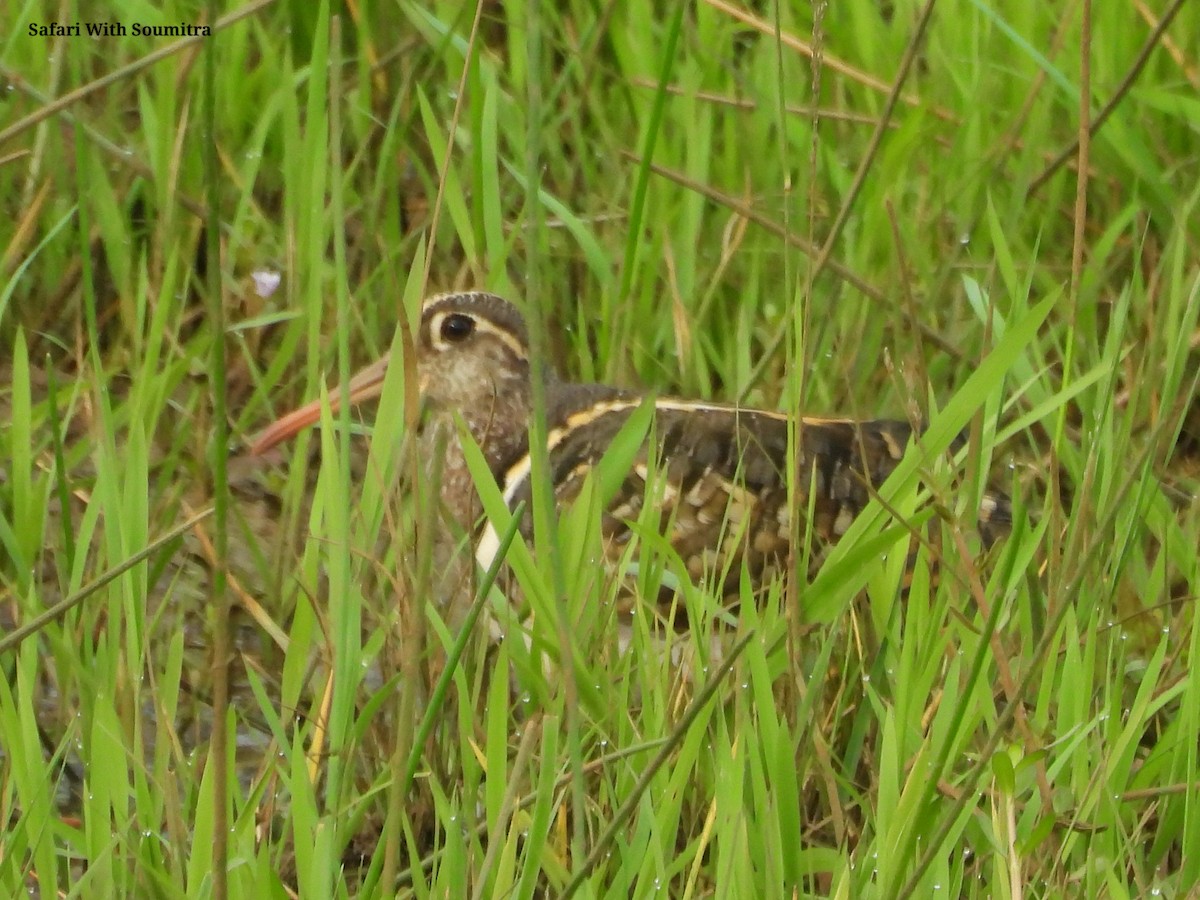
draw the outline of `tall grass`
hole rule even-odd
[[[923,4],[498,4],[232,4],[208,45],[138,37],[30,37],[30,22],[200,22],[198,3],[80,3],[16,5],[0,38],[0,581],[0,884],[5,893],[204,897],[213,891],[214,804],[226,804],[229,896],[796,896],[1191,895],[1199,886],[1196,739],[1200,519],[1195,461],[1200,295],[1194,5],[1092,4],[1090,34],[1081,34],[1080,8],[942,0],[919,33]],[[340,412],[265,462],[245,458],[239,440],[387,349],[412,366],[406,333],[423,294],[462,287],[494,289],[522,304],[546,363],[569,377],[818,413],[924,418],[931,429],[808,585],[768,590],[731,622],[702,586],[679,585],[692,627],[672,660],[650,615],[634,616],[630,652],[620,654],[613,581],[591,567],[598,540],[592,494],[557,515],[543,500],[533,544],[513,543],[510,572],[481,601],[505,637],[466,641],[432,596],[431,498],[407,486],[414,397],[394,365],[369,440]],[[229,403],[232,704],[213,710],[212,519],[170,532],[212,504],[212,343],[223,342]],[[626,573],[648,596],[679,574],[661,537],[643,522]],[[986,554],[971,524],[989,482],[1014,496],[1014,533]],[[1104,118],[1087,151],[1086,217],[1078,218],[1076,154],[1081,93]],[[209,744],[215,715],[230,725],[230,784],[217,797]],[[205,109],[203,49],[212,50],[215,106]],[[225,333],[203,305],[218,275]],[[276,294],[255,291],[257,269],[282,273]],[[209,220],[221,230],[220,271],[203,235]],[[944,451],[964,426],[971,438],[954,462]],[[906,590],[904,569],[914,532],[922,537]],[[1081,88],[1081,47],[1091,47],[1088,90]]]

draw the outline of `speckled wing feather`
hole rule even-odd
[[[646,440],[603,515],[602,529],[609,560],[618,558],[631,537],[630,522],[641,519],[648,497],[658,510],[652,526],[667,537],[693,579],[719,577],[727,593],[735,593],[743,559],[756,583],[786,562],[793,531],[787,497],[788,420],[784,415],[694,402],[657,399],[651,440]],[[900,460],[913,433],[910,424],[889,420],[866,421],[805,419],[799,428],[798,506],[812,512],[812,520],[798,530],[813,534],[812,565],[820,563],[825,548],[842,536]],[[576,386],[562,392],[547,418],[550,467],[560,504],[574,500],[620,430],[644,400],[636,395],[604,388]],[[529,460],[522,456],[501,473],[508,504],[530,500]],[[1000,500],[991,500],[985,510],[998,523]]]

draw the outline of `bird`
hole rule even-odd
[[[821,418],[562,380],[548,365],[543,367],[546,451],[556,504],[562,509],[578,498],[616,437],[640,409],[652,406],[651,424],[641,436],[602,513],[601,534],[608,564],[615,564],[648,516],[679,558],[682,576],[714,585],[724,597],[738,596],[744,567],[756,589],[787,568],[794,534],[811,535],[810,568],[815,569],[827,551],[848,529],[898,463],[918,430],[905,420]],[[484,517],[456,423],[459,419],[481,452],[509,509],[531,502],[534,466],[529,443],[534,404],[534,370],[526,321],[514,303],[485,291],[435,294],[424,301],[414,342],[422,420],[420,459],[439,461],[439,495],[448,533],[467,536],[481,571],[494,565],[500,544],[496,524]],[[320,419],[321,403],[315,400],[278,419],[255,437],[249,451],[258,456]],[[988,490],[979,509],[979,532],[988,545],[1008,527],[1011,511],[1007,496]],[[351,402],[362,402],[380,395],[389,360],[386,356],[354,375],[347,389]],[[796,446],[791,475],[795,497],[789,498],[788,441],[793,424]],[[532,536],[532,517],[526,513],[519,527],[524,539]],[[434,565],[454,570],[446,554]],[[792,509],[800,510],[805,521],[793,524]],[[340,392],[333,393],[330,405],[337,409]]]

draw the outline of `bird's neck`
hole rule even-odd
[[[474,480],[469,470],[461,432],[463,427],[481,451],[493,477],[499,481],[510,464],[526,454],[528,447],[528,425],[531,413],[530,392],[527,383],[510,385],[511,390],[492,393],[466,408],[455,410],[437,409],[426,423],[423,435],[423,455],[432,477],[440,477],[439,493],[443,508],[451,513],[465,532],[472,532],[478,520],[480,509]]]

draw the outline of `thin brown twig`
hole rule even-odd
[[[1027,121],[1048,78],[1046,68],[1039,68],[1032,79],[1030,87],[1022,104],[1008,129],[1007,135],[997,142],[991,155],[998,157],[1005,155],[1013,149],[1022,147],[1020,136],[1024,131]],[[1069,26],[1074,20],[1074,8],[1078,0],[1070,0],[1066,8],[1060,11],[1060,21],[1051,39],[1045,58],[1052,61],[1057,58],[1070,31]]]
[[[455,102],[450,123],[447,130],[445,151],[438,172],[438,187],[432,207],[421,283],[423,293],[427,286],[431,271],[439,222],[443,205],[450,162],[454,155],[456,133],[465,103],[467,84],[479,31],[484,3],[479,0],[475,5],[475,11],[464,54],[464,62],[455,96]]]
[[[45,104],[0,132],[0,145],[47,119],[95,93],[121,81],[195,44],[212,39],[211,35],[185,37],[166,45],[127,65],[117,69]],[[253,0],[248,5],[217,20],[211,29],[213,34],[272,5],[276,0]],[[5,77],[16,86],[24,86],[24,80],[4,69]]]
[[[1082,0],[1081,19],[1080,84],[1079,116],[1077,144],[1078,150],[1072,257],[1070,302],[1073,307],[1078,305],[1086,235],[1088,174],[1088,164],[1090,151],[1091,79],[1091,0]]]
[[[911,897],[932,861],[944,847],[947,836],[959,819],[967,797],[976,790],[985,772],[989,769],[993,755],[1002,742],[1017,713],[1017,709],[1041,675],[1067,610],[1075,608],[1075,600],[1083,589],[1084,580],[1083,573],[1093,570],[1102,551],[1105,531],[1111,527],[1138,479],[1134,474],[1120,484],[1115,493],[1110,512],[1103,518],[1076,558],[1080,561],[1076,573],[1063,587],[1063,598],[1048,621],[1030,659],[1030,663],[1016,687],[1014,696],[1003,707],[992,726],[992,733],[963,778],[957,783],[969,787],[960,800],[942,816],[938,825],[924,842],[924,848],[911,867],[911,874],[896,896]],[[1143,452],[1138,455],[1129,471],[1136,473],[1152,456],[1160,439],[1157,433],[1151,438]]]
[[[98,577],[75,593],[50,607],[21,626],[0,637],[0,654],[13,650],[27,638],[38,632],[48,624],[58,619],[125,572],[131,569],[174,541],[213,513],[213,508],[209,507],[155,539],[138,552]]]
[[[927,0],[890,89],[884,108],[869,141],[868,146],[823,244],[815,255],[807,281],[810,287],[826,267],[833,268],[831,262],[833,250],[868,176],[894,111],[919,49],[923,44],[936,0]],[[786,336],[786,329],[781,329],[764,350],[743,388],[743,395],[756,384],[775,355]],[[785,228],[785,237],[791,237]]]
[[[782,108],[789,115],[802,116],[861,124],[875,125],[878,121],[878,117],[864,113],[857,113],[833,108],[791,104],[784,104]],[[759,103],[755,100],[735,97],[713,91],[699,90],[690,90],[677,85],[666,85],[664,91],[673,96],[690,97],[721,106],[753,111],[759,109]],[[637,88],[658,89],[657,83],[646,78],[634,78],[630,83]],[[890,123],[888,127],[900,127]]]
[[[1187,55],[1170,37],[1164,34],[1161,41],[1163,48],[1181,70],[1184,76],[1195,90],[1200,91],[1200,69],[1195,64],[1189,63]],[[1155,27],[1158,22],[1156,15],[1142,0],[1134,0],[1134,7],[1148,25]]]
[[[705,0],[709,5],[763,34],[779,40],[782,44],[806,57],[813,57],[814,47],[789,33],[777,33],[774,24],[722,0]],[[821,57],[823,65],[879,93],[889,93],[891,85],[836,58],[828,56],[822,48]],[[915,95],[905,95],[900,98],[906,105],[924,108],[939,118],[949,121],[956,121],[951,112],[939,107],[930,107]]]
[[[793,245],[811,257],[819,251],[815,245],[800,235],[789,232],[778,223],[760,214],[747,203],[708,185],[693,180],[674,170],[651,162],[651,171],[699,194]],[[882,291],[845,266],[831,259],[826,265],[827,270],[846,283],[858,290],[869,299],[879,303],[891,302],[891,298]],[[939,351],[955,359],[963,359],[962,351],[930,326],[920,322],[919,327],[922,337],[937,347]],[[743,390],[748,391],[765,370],[761,359],[758,367],[751,373]],[[640,156],[629,151],[622,151],[622,155],[635,162],[640,162]],[[763,360],[770,358],[764,355]]]
[[[58,114],[64,123],[79,130],[96,146],[118,163],[140,177],[152,182],[156,175],[149,165],[111,140],[94,127],[64,108]],[[43,110],[58,102],[10,71],[0,64],[0,74],[17,90],[39,103],[43,104]],[[208,216],[204,203],[176,189],[172,195],[181,207],[202,221]],[[9,155],[8,159],[15,159],[29,152],[21,149]]]
[[[816,246],[799,235],[787,232],[779,223],[767,218],[739,199],[700,182],[691,179],[676,171],[651,162],[649,167],[652,172],[699,194],[762,228],[772,235],[783,238],[809,256],[815,255],[819,250]],[[871,299],[880,302],[886,298],[883,292],[843,265],[832,261],[827,266],[829,271]],[[622,156],[636,163],[641,163],[641,156],[623,149]]]
[[[814,282],[828,262],[837,241],[871,169],[904,85],[915,61],[919,49],[923,44],[936,0],[927,0],[919,18],[914,33],[909,41],[877,124],[849,188],[817,257],[813,264],[812,279]]]
[[[899,275],[900,299],[903,313],[907,319],[908,326],[915,339],[913,350],[909,357],[915,369],[912,377],[917,389],[911,391],[911,399],[917,408],[912,410],[910,401],[910,420],[915,427],[921,421],[927,421],[929,417],[927,399],[928,367],[925,344],[921,337],[920,324],[921,318],[912,288],[912,276],[908,262],[903,235],[893,202],[889,199],[885,200],[885,207],[891,228]]]
[[[1134,62],[1110,99],[1091,122],[1088,132],[1088,138],[1094,137],[1128,93],[1146,65],[1152,52],[1159,44],[1170,25],[1187,0],[1174,0],[1147,38]],[[1032,195],[1041,187],[1068,161],[1077,154],[1079,146],[1079,137],[1056,156],[1052,161],[1031,183],[1028,193]]]
[[[230,787],[230,742],[229,725],[231,640],[230,631],[231,604],[227,581],[229,555],[228,538],[230,491],[228,472],[229,441],[227,364],[226,357],[226,305],[224,301],[222,247],[219,212],[222,207],[217,127],[216,44],[210,39],[205,48],[202,73],[202,95],[204,99],[202,163],[204,188],[209,214],[204,223],[204,244],[208,263],[204,277],[207,310],[214,336],[209,349],[211,410],[215,429],[210,457],[214,501],[213,548],[216,562],[210,582],[212,658],[211,665],[213,718],[208,751],[208,764],[211,768],[212,814],[212,859],[211,889],[214,900],[225,900],[228,896]],[[217,0],[208,0],[208,16],[216,17]]]
[[[612,843],[627,819],[633,813],[651,782],[689,731],[694,721],[715,695],[718,688],[733,670],[734,663],[756,635],[754,631],[749,631],[734,646],[720,668],[690,704],[666,741],[650,761],[621,805],[613,815],[608,825],[596,840],[591,850],[560,895],[565,900],[569,900],[580,888],[603,854],[610,849]]]

